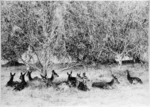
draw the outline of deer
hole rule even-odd
[[[90,81],[89,80],[86,75],[86,73],[83,73],[83,76],[81,78],[80,74],[77,73],[77,78],[76,76],[77,80],[77,84],[78,82],[77,87],[79,90],[86,91],[90,89],[88,88],[86,83],[88,82],[86,81]]]
[[[27,82],[25,80],[25,74],[27,73],[23,73],[21,72],[19,80],[20,78],[21,82],[15,86],[14,90],[19,91],[23,90],[24,88],[28,86]]]
[[[53,82],[56,77],[60,77],[59,76],[54,70],[52,70],[52,74],[50,78],[47,78],[47,75],[43,76],[42,74],[41,76],[44,81],[45,82],[47,87],[50,86],[54,85],[54,83]]]
[[[107,89],[113,86],[115,82],[116,83],[120,84],[120,83],[117,78],[117,77],[112,74],[111,73],[112,79],[110,82],[96,82],[92,83],[92,87],[96,87],[104,89]]]
[[[30,86],[32,88],[40,88],[45,87],[45,84],[43,79],[36,76],[37,77],[32,78],[31,74],[32,72],[33,71],[28,71],[27,73],[28,79],[27,84],[28,82],[28,86]],[[44,79],[44,76],[43,77]],[[46,77],[45,78],[46,80]]]
[[[52,72],[52,77],[50,78],[47,77],[47,73],[49,66],[51,66],[53,64],[50,57],[52,57],[50,53],[48,52],[51,52],[46,50],[49,50],[49,47],[42,48],[40,51],[38,49],[37,51],[35,47],[34,49],[34,46],[30,44],[28,44],[28,48],[26,52],[21,55],[17,52],[17,49],[16,52],[21,61],[26,65],[26,69],[28,70],[33,69],[39,72],[40,72],[42,79],[41,78],[42,82],[46,83],[47,86],[51,84],[54,78],[58,77],[58,73],[57,76],[54,70]],[[32,80],[31,77],[30,79]]]
[[[106,88],[111,87],[115,84],[114,83],[120,84],[120,83],[117,78],[117,77],[112,74],[111,76],[114,78],[109,82],[106,84]]]
[[[70,88],[71,86],[76,87],[77,85],[77,78],[76,77],[72,77],[72,71],[69,73],[67,72],[68,77],[67,82],[69,84]]]
[[[38,81],[42,80],[38,77],[37,76],[33,78],[32,77],[31,75],[32,71],[28,71],[27,74],[29,81],[30,81],[40,80]]]
[[[14,77],[16,73],[12,74],[10,71],[10,80],[7,82],[6,86],[8,86],[13,87],[19,83],[18,81],[13,81]]]
[[[141,85],[143,83],[141,79],[137,77],[132,77],[129,72],[129,70],[126,70],[127,74],[127,80],[128,80],[130,84],[140,83]]]
[[[88,81],[90,81],[88,77],[87,78],[85,71],[83,74],[83,78],[85,83]]]

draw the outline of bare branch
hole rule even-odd
[[[109,50],[116,55],[120,53],[116,52],[109,47],[108,48]]]
[[[122,52],[121,53],[121,54],[125,54],[127,50],[127,48],[129,44],[129,41],[128,43],[126,39],[125,41],[124,48]]]
[[[36,66],[32,64],[28,64],[27,62],[23,60],[21,56],[16,49],[17,48],[14,48],[17,56],[18,56],[19,60],[20,58],[21,60],[24,64],[31,66],[30,67],[37,69],[40,73],[42,70],[37,67]]]

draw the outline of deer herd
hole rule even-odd
[[[55,79],[60,76],[54,71],[56,70],[52,70],[52,74],[50,78],[47,77],[47,75],[43,76],[42,74],[41,77],[42,78],[36,77],[33,78],[32,75],[31,77],[32,71],[28,71],[27,73],[20,73],[20,78],[18,78],[22,81],[13,81],[15,74],[14,72],[14,74],[10,72],[10,79],[7,83],[6,86],[12,87],[14,90],[19,91],[23,90],[24,88],[32,86],[41,87],[41,86],[48,87],[56,87],[56,89],[59,85],[64,84],[70,87],[76,88],[83,91],[87,91],[90,90],[89,86],[87,85],[90,80],[86,75],[86,73],[84,72],[81,77],[81,74],[77,73],[76,77],[73,77],[72,75],[72,71],[69,73],[67,72],[68,79],[67,77],[66,81],[56,82],[54,82]],[[120,84],[120,83],[118,79],[115,75],[111,74],[112,77],[111,81],[107,82],[102,81],[96,82],[91,83],[91,86],[96,88],[107,89],[111,89],[114,85],[115,83]],[[127,76],[126,77],[128,81],[130,84],[134,84],[138,83],[142,84],[142,80],[140,78],[136,77],[132,77],[129,72],[131,71],[127,70],[125,71]],[[28,81],[25,80],[25,74],[28,78]]]

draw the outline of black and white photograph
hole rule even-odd
[[[148,50],[149,32],[149,1],[79,1],[66,0],[58,1],[60,0],[54,1],[6,1],[2,0],[0,8],[1,18],[0,28],[1,42],[1,86],[1,107],[49,107],[66,106],[70,107],[74,106],[87,107],[149,107],[149,54]]]

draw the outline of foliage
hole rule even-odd
[[[148,21],[149,3],[145,1],[143,2],[133,1],[135,2],[117,2],[103,1],[105,2],[91,1],[85,1],[87,2],[79,1],[39,1],[17,2],[4,2],[3,0],[2,5],[2,58],[9,60],[18,59],[19,56],[16,55],[16,50],[20,55],[26,50],[28,45],[30,45],[34,47],[39,57],[40,61],[44,63],[46,69],[50,62],[50,58],[55,55],[59,59],[70,57],[78,62],[89,63],[96,63],[106,61],[111,59],[115,59],[116,56],[120,56],[122,58],[127,55],[137,57],[141,55],[147,51],[148,47]]]

